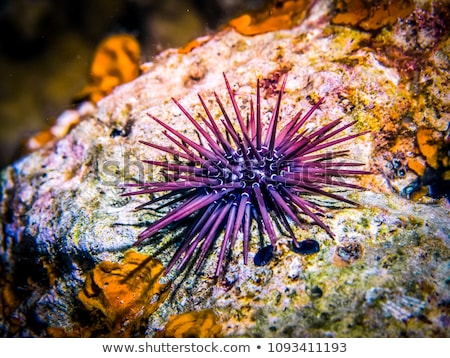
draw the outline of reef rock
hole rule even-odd
[[[188,312],[210,310],[215,336],[288,337],[450,337],[450,288],[449,149],[450,17],[447,4],[431,1],[391,1],[378,5],[362,0],[351,6],[346,1],[278,2],[287,9],[274,21],[259,15],[252,24],[252,15],[184,50],[167,50],[142,67],[143,73],[133,81],[120,86],[94,106],[81,105],[77,110],[81,120],[66,136],[17,161],[1,172],[0,289],[0,332],[1,336],[95,336],[95,327],[89,327],[89,310],[95,307],[109,319],[102,329],[123,335],[150,336],[169,334],[172,318]],[[288,238],[280,235],[271,261],[256,267],[252,259],[261,246],[256,232],[250,247],[250,261],[244,266],[240,242],[236,246],[224,277],[213,278],[218,250],[216,246],[199,271],[170,272],[165,278],[153,279],[155,287],[125,281],[161,275],[161,268],[141,267],[144,273],[136,277],[126,268],[126,256],[142,229],[158,218],[159,213],[133,210],[150,199],[145,196],[124,197],[121,183],[165,179],[156,169],[143,163],[141,159],[162,160],[167,155],[138,143],[142,140],[169,146],[161,128],[147,116],[148,112],[197,141],[197,132],[169,98],[177,98],[192,114],[203,112],[196,93],[202,93],[217,120],[220,114],[213,101],[215,90],[229,108],[222,72],[226,73],[243,111],[255,94],[256,80],[260,79],[265,122],[276,101],[281,75],[289,74],[281,108],[281,126],[302,108],[305,112],[322,97],[326,99],[308,123],[310,130],[340,117],[357,123],[347,133],[370,130],[369,134],[345,143],[353,160],[366,164],[364,169],[374,172],[357,180],[367,190],[341,193],[361,204],[358,208],[330,204],[323,219],[337,237],[333,240],[319,226],[308,223],[294,231],[299,240],[314,239],[321,250],[305,256],[291,250]],[[101,268],[101,287],[114,283],[121,290],[139,286],[139,297],[123,295],[142,313],[124,311],[111,295],[94,303],[85,293],[99,290],[93,279]],[[164,231],[163,240],[149,240],[132,249],[167,264],[176,250],[178,227]],[[190,327],[177,327],[177,332],[190,332]],[[108,279],[108,271],[117,274]]]

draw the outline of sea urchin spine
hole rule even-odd
[[[302,128],[305,123],[323,102],[323,97],[304,115],[299,111],[279,132],[277,128],[280,120],[280,107],[287,80],[285,75],[267,128],[262,125],[261,102],[259,80],[256,89],[256,107],[250,101],[250,112],[245,121],[237,103],[233,91],[224,73],[225,85],[234,110],[234,120],[230,117],[218,95],[214,93],[215,99],[222,113],[223,132],[218,126],[202,97],[198,96],[207,117],[200,115],[200,124],[175,98],[173,101],[196,129],[208,146],[197,143],[149,113],[149,117],[165,129],[164,134],[178,149],[166,147],[143,141],[141,143],[179,158],[177,162],[147,160],[143,162],[162,168],[166,181],[124,184],[139,189],[123,195],[135,195],[164,193],[138,207],[158,210],[169,207],[174,208],[139,234],[136,245],[153,236],[169,225],[189,218],[191,224],[182,242],[167,267],[166,274],[176,265],[178,270],[182,270],[191,259],[197,258],[195,269],[199,268],[215,242],[223,233],[215,275],[222,274],[225,255],[232,250],[241,230],[243,241],[243,262],[247,264],[252,221],[255,221],[260,232],[267,234],[271,245],[275,245],[277,238],[275,227],[284,229],[296,245],[291,223],[301,225],[301,214],[309,217],[333,238],[333,232],[319,217],[323,210],[311,197],[322,196],[354,205],[353,201],[326,189],[332,187],[363,189],[357,185],[345,182],[342,178],[369,173],[355,168],[363,164],[352,162],[335,161],[348,154],[348,150],[330,151],[331,147],[366,133],[359,133],[337,138],[336,136],[356,122],[352,122],[339,127],[340,118],[314,131]]]

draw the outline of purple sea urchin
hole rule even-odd
[[[335,160],[348,154],[348,150],[330,151],[330,147],[364,134],[359,133],[337,138],[335,137],[356,122],[352,122],[339,127],[340,118],[314,131],[304,129],[303,125],[323,102],[323,97],[303,116],[299,111],[281,130],[277,131],[280,115],[280,106],[288,76],[284,76],[280,91],[268,125],[264,128],[262,119],[259,80],[256,89],[256,108],[251,100],[249,113],[245,121],[229,83],[224,73],[225,84],[234,110],[234,122],[230,117],[218,95],[214,93],[215,99],[222,113],[221,122],[225,132],[220,129],[202,97],[198,96],[207,117],[200,114],[200,124],[176,99],[172,99],[208,145],[198,144],[149,113],[149,117],[165,129],[164,134],[177,148],[170,148],[143,141],[141,143],[179,158],[183,162],[144,160],[144,162],[162,168],[166,181],[125,184],[140,189],[123,195],[135,195],[164,193],[138,207],[157,210],[167,207],[174,208],[139,234],[136,245],[152,237],[170,224],[190,218],[191,224],[177,251],[167,266],[166,274],[178,263],[177,269],[181,270],[194,257],[198,257],[195,268],[199,268],[217,239],[222,236],[215,275],[221,275],[225,255],[233,249],[241,230],[243,239],[243,262],[247,264],[249,248],[251,226],[254,219],[260,232],[267,234],[272,246],[277,242],[276,227],[286,230],[295,247],[297,243],[290,223],[301,225],[301,215],[307,215],[333,238],[333,232],[319,217],[323,210],[311,197],[321,196],[354,205],[353,201],[329,191],[330,187],[362,189],[357,185],[345,182],[342,178],[369,173],[355,168],[363,164]]]

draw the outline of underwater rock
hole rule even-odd
[[[107,312],[106,305],[78,298],[92,283],[94,268],[120,267],[125,252],[130,249],[141,231],[171,208],[163,208],[158,212],[134,209],[152,199],[148,196],[123,197],[122,183],[165,180],[165,176],[141,159],[160,161],[169,159],[165,154],[142,145],[138,141],[148,141],[166,147],[172,143],[147,116],[148,112],[195,141],[200,137],[169,97],[174,97],[192,114],[204,113],[196,93],[210,100],[216,91],[228,109],[231,105],[222,77],[225,71],[239,106],[244,111],[255,98],[256,82],[260,78],[262,121],[267,127],[280,89],[282,74],[289,74],[280,110],[280,128],[296,113],[325,98],[306,128],[309,132],[339,118],[357,122],[346,131],[349,135],[370,129],[371,134],[348,141],[341,149],[349,150],[351,157],[373,173],[350,182],[367,188],[364,192],[351,188],[337,193],[360,204],[355,208],[326,199],[320,217],[336,236],[334,240],[306,215],[299,218],[301,225],[291,225],[292,233],[277,225],[276,263],[263,266],[243,265],[241,232],[228,258],[224,277],[215,278],[215,260],[208,260],[196,271],[169,272],[162,280],[172,281],[175,287],[154,312],[142,315],[135,335],[153,336],[165,328],[170,331],[171,316],[213,308],[222,336],[263,337],[424,337],[450,337],[448,317],[450,238],[448,200],[424,194],[415,201],[403,195],[401,190],[425,173],[417,163],[408,167],[409,160],[422,155],[432,169],[435,163],[449,167],[444,154],[430,150],[428,142],[416,141],[419,127],[440,134],[439,140],[447,141],[449,64],[449,10],[439,2],[403,2],[412,5],[385,23],[368,18],[352,23],[334,21],[335,1],[316,1],[288,26],[247,36],[229,28],[200,41],[188,51],[168,50],[141,66],[142,74],[98,101],[95,110],[79,113],[79,123],[60,139],[51,142],[1,171],[0,185],[0,313],[0,336],[63,336],[60,327],[77,335],[85,321],[86,308]],[[176,252],[184,226],[174,224],[134,249],[159,260],[164,268]],[[321,249],[314,255],[298,255],[290,249],[290,239],[314,237]],[[257,227],[252,227],[251,255],[270,243]],[[208,103],[213,119],[220,121],[220,109],[212,101]],[[111,327],[121,326],[121,313],[108,317]],[[220,255],[219,247],[212,247],[211,258]],[[258,17],[257,25],[266,23]]]

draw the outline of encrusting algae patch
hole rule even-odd
[[[222,336],[222,326],[217,322],[217,318],[214,312],[207,308],[206,310],[196,311],[171,316],[165,326],[163,330],[156,333],[155,337],[160,338],[217,338]]]
[[[435,169],[439,168],[438,167],[438,155],[439,147],[437,141],[433,137],[434,130],[432,129],[422,127],[418,129],[416,137],[419,149],[422,155],[425,156],[428,165]]]
[[[414,8],[413,2],[409,0],[393,1],[378,1],[376,2],[364,0],[339,0],[335,2],[335,9],[336,13],[331,20],[332,24],[356,26],[368,31],[373,30],[377,30],[385,26],[392,25],[400,18],[408,16],[412,12]]]
[[[95,104],[101,99],[112,92],[116,86],[129,82],[138,77],[140,70],[140,45],[134,36],[126,34],[120,34],[118,35],[113,35],[107,38],[100,43],[95,53],[90,72],[90,83],[77,95],[77,99],[88,99]]]
[[[262,11],[251,13],[247,13],[232,19],[228,23],[226,27],[231,28],[243,35],[248,36],[252,36],[279,30],[289,29],[299,24],[305,18],[310,5],[310,1],[304,0],[274,0]],[[184,46],[178,49],[178,53],[182,54],[186,54],[209,41],[213,36],[205,36],[193,40]]]
[[[408,168],[415,173],[418,177],[415,181],[406,188],[407,193],[412,199],[417,201],[427,194],[434,197],[448,196],[449,191],[448,187],[450,183],[450,158],[449,154],[450,142],[448,138],[449,127],[446,134],[431,128],[419,127],[416,134],[416,154],[418,155],[408,159],[407,164]]]
[[[291,28],[299,23],[303,20],[310,5],[310,2],[306,0],[293,0],[291,1],[275,1],[270,5],[266,11],[254,14],[245,14],[230,21],[228,24],[241,34],[251,36],[274,31]]]
[[[87,310],[92,311],[99,310],[103,315],[112,333],[119,334],[126,334],[135,329],[151,315],[168,296],[170,283],[159,283],[165,269],[157,259],[132,251],[127,251],[122,263],[117,263],[105,261],[100,263],[88,274],[83,288],[78,297]]]

